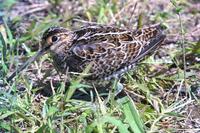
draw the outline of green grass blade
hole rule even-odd
[[[8,69],[5,62],[6,62],[7,46],[6,43],[1,32],[0,33],[0,47],[2,47],[1,52],[2,54],[1,57],[2,55],[1,62],[4,73],[7,73]]]
[[[106,123],[107,122],[112,124],[118,127],[120,133],[129,133],[128,129],[128,125],[127,127],[126,125],[122,123],[122,121],[110,116],[105,116],[101,119]]]
[[[133,101],[131,101],[133,100],[127,97],[126,97],[120,100],[122,107],[124,113],[127,121],[131,128],[133,132],[138,133],[142,133],[146,132],[144,130],[144,125],[141,119],[140,118],[139,114]]]
[[[86,132],[89,133],[93,132],[96,128],[94,127],[102,127],[100,128],[102,129],[98,128],[98,130],[98,132],[102,132],[104,131],[99,131],[100,130],[101,130],[105,129],[101,126],[105,124],[105,123],[109,123],[112,124],[117,127],[120,133],[129,133],[128,129],[128,125],[126,125],[119,119],[114,118],[116,117],[108,116],[103,116],[98,122],[96,121],[92,123],[92,124],[88,126]]]

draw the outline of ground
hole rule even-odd
[[[169,1],[157,0],[142,1],[132,0],[82,0],[78,1],[74,0],[50,0],[46,1],[32,0],[0,0],[0,25],[0,39],[1,60],[0,71],[0,83],[2,84],[9,75],[37,52],[41,47],[41,37],[43,33],[48,27],[57,25],[65,27],[71,30],[77,29],[85,25],[97,24],[112,25],[129,29],[135,29],[155,24],[161,24],[165,30],[163,31],[167,36],[165,41],[160,48],[149,57],[137,65],[135,69],[130,71],[123,76],[120,81],[124,88],[122,92],[114,98],[112,93],[108,96],[102,96],[103,92],[107,94],[112,88],[112,85],[105,85],[102,83],[94,87],[89,83],[78,77],[73,78],[66,83],[61,76],[57,73],[53,67],[51,58],[47,55],[41,57],[20,73],[10,82],[0,88],[0,132],[189,132],[200,132],[200,107],[199,103],[200,91],[200,4],[199,0],[173,0]]]

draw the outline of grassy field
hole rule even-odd
[[[124,88],[118,96],[114,97],[114,93],[109,93],[108,91],[116,88],[112,85],[108,86],[103,82],[96,86],[89,82],[85,81],[80,77],[76,76],[72,76],[69,81],[64,80],[53,68],[52,61],[48,54],[41,57],[16,76],[13,80],[0,88],[0,132],[21,132],[54,133],[67,132],[71,133],[82,132],[91,133],[118,132],[123,133],[130,132],[141,133],[146,132],[150,133],[159,132],[200,132],[200,56],[200,2],[197,0],[173,0],[169,1],[157,0],[144,1],[134,0],[82,0],[78,1],[74,0],[48,0],[43,1],[33,0],[21,1],[23,0],[0,0],[0,59],[0,83],[3,83],[9,75],[37,52],[41,47],[41,37],[44,31],[51,26],[62,26],[72,30],[77,29],[84,25],[97,24],[113,25],[127,29],[135,29],[159,23],[166,29],[164,31],[167,36],[166,40],[158,50],[152,55],[137,65],[137,68],[124,74],[120,81]]]

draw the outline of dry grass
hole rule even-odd
[[[15,0],[10,1],[5,1],[0,5],[0,9],[3,11],[0,16],[3,16],[3,23],[0,28],[1,34],[0,48],[1,52],[0,78],[1,82],[24,62],[36,53],[41,46],[40,41],[41,35],[49,26],[58,25],[71,29],[75,29],[88,24],[105,24],[134,29],[153,24],[160,23],[165,27],[165,31],[167,38],[164,44],[150,57],[141,62],[136,69],[125,74],[120,81],[124,87],[124,91],[118,96],[114,98],[113,93],[108,96],[101,96],[108,93],[109,87],[103,84],[95,87],[76,76],[67,83],[58,75],[51,64],[52,60],[46,55],[42,57],[33,63],[25,70],[18,74],[12,82],[7,83],[7,87],[0,87],[0,132],[106,132],[200,132],[200,105],[199,107],[200,87],[200,25],[199,21],[200,15],[200,4],[198,0],[180,1],[160,1],[154,0],[141,2],[136,0],[119,1],[113,0],[102,0],[98,1],[92,0],[71,1],[57,0],[24,2]]]

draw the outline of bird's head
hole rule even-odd
[[[62,27],[52,27],[48,29],[44,32],[42,39],[42,49],[39,51],[33,56],[26,61],[21,67],[17,69],[7,78],[7,82],[11,81],[16,75],[17,74],[27,67],[27,66],[33,62],[39,57],[43,55],[48,51],[51,50],[53,51],[61,45],[63,44],[64,45],[70,47],[72,44],[73,39],[74,35],[73,32],[71,32],[66,29]],[[5,85],[0,83],[0,86],[4,86]]]
[[[51,50],[53,51],[57,49],[59,46],[64,44],[65,45],[69,45],[69,48],[72,41],[73,36],[72,32],[62,27],[51,27],[45,31],[42,38],[42,49]]]

